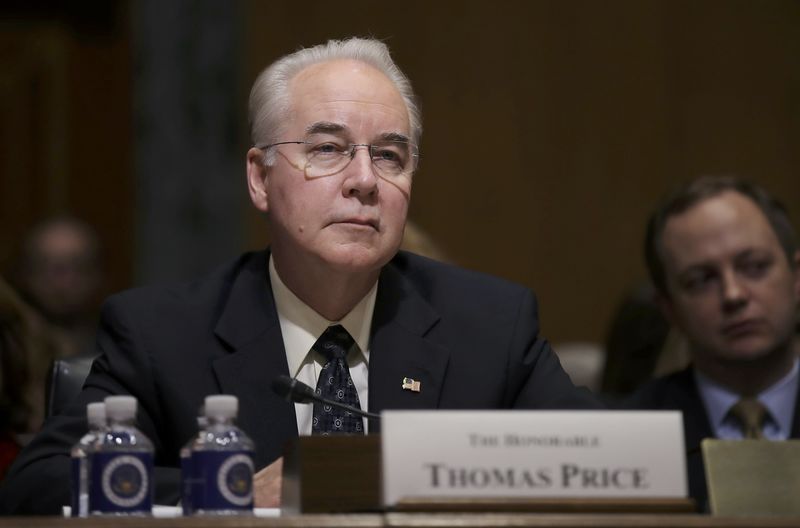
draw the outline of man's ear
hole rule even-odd
[[[250,148],[247,153],[246,163],[247,165],[247,178],[249,195],[254,206],[259,210],[263,212],[268,212],[267,185],[267,173],[268,169],[264,162],[265,152],[256,148]]]
[[[794,269],[794,286],[795,290],[796,298],[800,299],[800,250],[796,250],[794,254]]]

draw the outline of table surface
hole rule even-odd
[[[386,513],[382,514],[326,514],[304,515],[265,518],[259,517],[194,517],[188,518],[100,517],[77,519],[54,517],[12,517],[0,518],[0,528],[11,527],[29,528],[40,527],[132,528],[139,526],[147,528],[252,528],[270,527],[319,528],[449,528],[473,527],[500,528],[510,527],[603,528],[715,528],[720,527],[747,528],[800,527],[800,517],[721,517],[693,514],[552,514],[522,513]]]

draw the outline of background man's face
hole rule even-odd
[[[72,319],[86,317],[87,311],[92,309],[100,283],[100,271],[97,264],[94,245],[89,235],[82,230],[68,223],[56,223],[43,229],[32,242],[27,251],[27,263],[24,279],[24,287],[34,303],[49,317],[59,321],[68,322]]]
[[[304,173],[300,145],[278,147],[275,164],[266,170],[266,203],[273,239],[273,251],[285,259],[309,259],[341,271],[375,271],[391,259],[401,242],[411,188],[411,177],[391,182],[381,178],[374,172],[368,150],[360,148],[347,168],[331,176],[307,178]],[[291,81],[291,105],[286,130],[280,141],[304,140],[310,127],[323,123],[337,129],[328,133],[345,144],[369,144],[391,133],[410,137],[408,113],[402,98],[394,86],[382,73],[363,63],[352,61],[334,61],[311,66],[299,74]]]
[[[798,273],[791,268],[779,242],[766,217],[754,202],[738,192],[726,191],[718,195],[700,202],[685,212],[670,218],[665,225],[661,247],[670,298],[665,301],[667,310],[673,320],[686,334],[696,363],[700,366],[705,362],[725,363],[757,360],[786,346],[791,341],[800,289]]]

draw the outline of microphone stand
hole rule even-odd
[[[287,402],[300,403],[306,403],[317,402],[344,410],[353,414],[373,420],[380,420],[380,415],[375,413],[371,413],[355,407],[319,396],[310,386],[286,375],[276,377],[272,384],[273,391],[280,396],[284,397]]]

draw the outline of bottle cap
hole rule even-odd
[[[236,418],[238,411],[238,400],[235,396],[229,395],[210,395],[205,398],[205,416],[208,418],[220,418],[227,419]]]
[[[106,407],[104,402],[94,402],[87,405],[87,419],[90,426],[98,427],[102,427],[106,425]]]
[[[137,402],[135,398],[131,396],[109,396],[105,398],[106,415],[109,420],[118,421],[124,421],[134,419],[136,415],[137,406]]]

